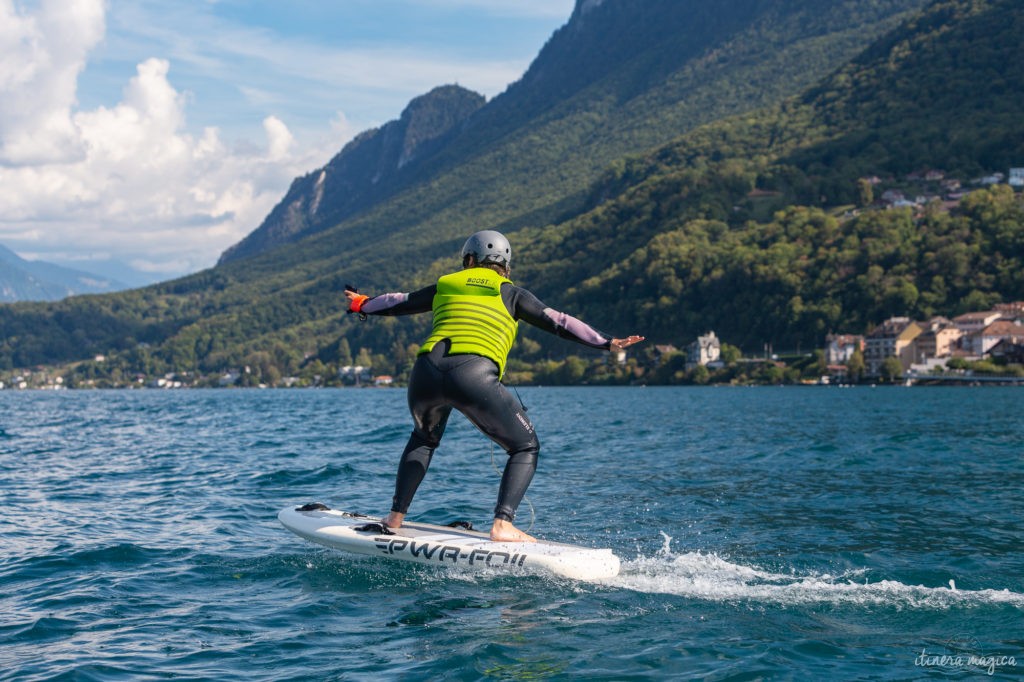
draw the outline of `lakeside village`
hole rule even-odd
[[[626,352],[589,362],[573,355],[563,361],[546,361],[532,365],[510,358],[507,381],[520,385],[723,384],[746,385],[810,384],[821,385],[847,385],[860,382],[904,384],[999,384],[1024,385],[1024,301],[996,305],[992,310],[971,312],[949,319],[940,316],[923,321],[893,316],[866,334],[829,334],[823,348],[810,353],[773,353],[767,345],[761,357],[743,357],[739,349],[720,340],[712,330],[680,350],[672,345],[653,345],[628,357]],[[402,378],[374,371],[380,364],[362,351],[353,363],[338,367],[316,363],[315,370],[298,376],[281,376],[276,371],[247,366],[208,375],[183,372],[154,377],[138,374],[118,381],[76,380],[73,371],[41,368],[0,373],[0,390],[90,388],[153,388],[158,389],[254,387],[384,387],[400,384]],[[868,203],[878,207],[919,209],[938,200],[946,210],[954,209],[969,191],[939,170],[909,174],[897,188],[886,189],[876,200],[868,190]],[[1011,168],[1008,175],[998,172],[969,182],[974,186],[989,186],[1006,183],[1018,191],[1024,190],[1024,168]],[[894,183],[873,177],[860,179],[866,189]],[[98,355],[92,362],[103,365],[107,358]]]
[[[808,353],[775,354],[766,348],[764,357],[742,357],[739,349],[720,340],[713,330],[697,338],[682,351],[671,345],[654,345],[630,358],[625,351],[590,363],[573,356],[562,362],[546,361],[538,367],[510,361],[509,382],[520,385],[721,384],[753,385],[760,384],[847,385],[860,382],[900,384],[997,384],[1024,385],[1024,301],[996,305],[992,310],[968,313],[949,319],[937,316],[922,322],[905,317],[890,317],[866,335],[830,334],[825,338],[825,348]],[[284,377],[272,382],[263,382],[261,373],[250,366],[206,377],[172,373],[155,379],[137,375],[121,385],[88,381],[73,385],[60,374],[43,369],[0,376],[0,389],[135,388],[172,389],[178,388],[283,387],[386,387],[402,383],[398,377],[374,373],[372,364],[346,365],[334,370],[324,366],[325,374],[300,377]]]

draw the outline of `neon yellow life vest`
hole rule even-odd
[[[449,339],[451,343],[450,354],[475,354],[492,359],[498,365],[500,377],[504,374],[507,358],[517,333],[518,323],[507,310],[500,294],[501,284],[512,281],[487,268],[478,267],[464,270],[441,277],[437,284],[437,291],[433,300],[433,330],[421,348],[419,354],[429,353],[440,340]]]

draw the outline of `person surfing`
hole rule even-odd
[[[371,297],[346,288],[350,314],[394,316],[433,312],[432,327],[412,369],[408,387],[408,404],[415,426],[399,461],[391,512],[381,522],[390,528],[400,527],[443,435],[452,409],[458,409],[483,433],[507,452],[507,463],[502,476],[490,537],[495,542],[536,542],[535,538],[514,526],[515,514],[536,471],[540,442],[523,407],[500,381],[521,320],[552,334],[597,349],[618,352],[644,340],[639,334],[614,339],[576,318],[546,306],[534,294],[510,281],[511,246],[503,234],[488,229],[471,235],[462,248],[462,269],[440,277],[436,283],[411,293],[388,293]]]

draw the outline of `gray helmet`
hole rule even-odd
[[[511,257],[511,248],[509,242],[501,233],[491,230],[484,230],[476,233],[469,237],[462,250],[462,256],[465,261],[466,256],[472,255],[478,264],[493,263],[509,268]]]

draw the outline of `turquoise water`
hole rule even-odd
[[[0,680],[230,679],[265,680],[690,679],[887,679],[1024,677],[1024,426],[1021,388],[783,388],[520,388],[542,439],[541,464],[519,522],[544,538],[613,548],[623,560],[623,575],[604,584],[468,573],[341,554],[305,542],[277,524],[280,507],[312,501],[374,514],[387,511],[395,464],[409,429],[402,390],[0,392]],[[487,526],[502,457],[461,418],[455,418],[410,514],[437,523],[462,518]]]

